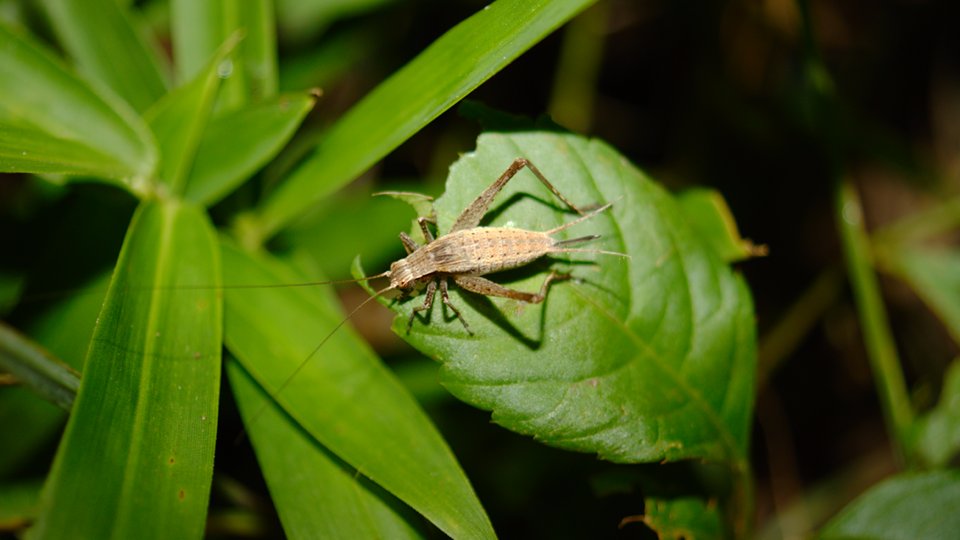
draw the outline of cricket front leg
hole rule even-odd
[[[544,281],[538,293],[531,293],[508,288],[480,276],[453,276],[455,283],[463,289],[482,295],[504,297],[534,304],[543,302],[546,297],[546,293],[550,284],[554,281],[559,280],[570,279],[570,274],[551,272]]]
[[[440,278],[440,287],[442,302],[450,309],[451,309],[456,316],[461,322],[468,333],[474,335],[470,329],[468,324],[459,311],[452,303],[449,298],[447,277]],[[455,281],[458,278],[454,277]]]
[[[569,207],[581,215],[585,215],[585,212],[573,204],[554,187],[539,170],[536,166],[525,158],[517,158],[498,179],[476,198],[462,213],[451,228],[450,232],[477,227],[482,218],[486,213],[493,200],[506,184],[511,179],[524,167],[528,167],[532,173],[555,195]]]
[[[417,317],[417,313],[428,310],[432,306],[437,286],[436,280],[434,280],[429,282],[428,287],[427,285],[425,300],[422,305],[414,308],[411,313],[407,326],[407,333],[409,333],[412,327],[413,322]]]

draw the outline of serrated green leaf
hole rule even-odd
[[[132,22],[130,13],[115,0],[42,0],[42,4],[65,50],[76,62],[80,71],[93,79],[103,83],[124,99],[137,111],[143,112],[166,92],[166,82],[159,60],[158,50],[147,42]]]
[[[960,479],[960,471],[952,469],[926,473],[909,473],[899,475],[884,481],[870,489],[849,505],[823,528],[819,537],[823,540],[871,539],[876,540],[911,540],[919,538],[954,538],[960,529]]]
[[[261,104],[243,108],[213,119],[204,131],[196,152],[196,158],[190,172],[184,198],[202,205],[211,205],[230,192],[277,154],[294,133],[307,113],[311,110],[316,100],[314,96],[302,93],[281,96]]]
[[[282,287],[267,289],[226,288],[226,342],[231,352],[238,358],[246,370],[305,431],[338,457],[426,517],[452,537],[493,537],[492,528],[462,471],[442,438],[410,395],[349,328],[336,326],[344,320],[328,291]],[[251,256],[225,243],[221,244],[226,284],[286,284],[307,281],[287,266],[264,256]],[[336,330],[315,354],[319,342]],[[265,422],[266,418],[252,418],[251,423]]]
[[[153,201],[141,204],[131,223],[85,362],[81,386],[43,494],[41,514],[32,532],[37,537],[110,538],[188,538],[202,535],[211,481],[218,406],[221,312],[219,294],[209,286],[219,283],[217,250],[210,223],[197,208],[174,202]]]
[[[219,65],[236,44],[236,39],[230,39],[222,46],[204,70],[192,80],[167,94],[150,109],[146,112],[145,117],[154,133],[160,149],[162,158],[157,178],[165,184],[171,193],[180,195],[185,191],[187,179],[200,141],[212,111],[220,81],[218,74]]]
[[[320,199],[346,184],[552,31],[590,4],[594,0],[498,0],[447,32],[417,57],[376,88],[337,122],[320,142],[314,152],[265,202],[254,216],[255,227],[263,238],[269,237]]]
[[[442,363],[441,382],[460,399],[491,412],[496,423],[552,445],[587,452],[618,462],[641,462],[697,458],[725,462],[740,470],[746,462],[753,393],[756,350],[753,310],[747,286],[689,228],[674,199],[604,143],[572,135],[518,133],[482,135],[475,153],[464,156],[451,169],[445,194],[435,202],[439,232],[444,234],[467,205],[518,157],[527,157],[570,200],[583,206],[612,202],[614,208],[557,235],[561,239],[601,233],[602,238],[586,246],[627,253],[632,259],[588,254],[558,255],[493,280],[522,291],[538,291],[549,265],[572,273],[574,280],[553,284],[542,306],[458,291],[451,298],[473,330],[471,336],[438,300],[426,317],[415,322],[407,339],[413,346]],[[489,224],[544,231],[571,220],[571,213],[529,172],[521,171],[492,204]],[[394,330],[404,336],[410,311],[423,300],[419,297],[392,305],[400,315],[394,322]]]
[[[723,261],[735,262],[758,256],[766,255],[767,250],[765,246],[758,246],[740,236],[736,223],[722,195],[715,190],[702,188],[694,188],[685,191],[677,196],[677,202],[689,224],[701,237],[705,244],[712,248]]]
[[[23,36],[17,35],[0,24],[0,127],[0,170],[7,172],[53,172],[83,174],[94,172],[107,178],[122,180],[133,192],[141,192],[156,164],[156,151],[149,130],[129,107],[118,99],[97,91],[70,73],[49,53]],[[90,155],[82,158],[83,149],[88,149]]]
[[[227,373],[264,475],[287,536],[291,538],[417,538],[421,537],[397,510],[398,502],[327,451],[278,407],[236,362],[227,363]]]
[[[956,343],[960,344],[960,251],[952,251],[913,247],[903,247],[885,252],[884,264],[907,282],[942,321]]]

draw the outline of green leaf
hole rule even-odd
[[[658,533],[658,538],[662,540],[692,540],[715,539],[724,537],[724,529],[718,505],[709,503],[697,497],[663,498],[646,497],[644,502],[645,512],[641,520]]]
[[[677,201],[688,223],[709,247],[713,249],[721,259],[727,262],[738,262],[753,257],[766,255],[767,251],[766,246],[757,246],[747,239],[741,238],[735,221],[722,195],[715,190],[702,188],[693,188],[685,191],[677,196]]]
[[[220,81],[218,74],[219,65],[236,44],[236,38],[226,42],[207,66],[206,70],[189,82],[167,94],[154,106],[145,115],[156,138],[161,151],[162,159],[158,173],[159,180],[166,184],[172,193],[180,194],[184,191],[189,172],[213,107]]]
[[[324,33],[328,26],[340,18],[354,16],[390,2],[392,0],[277,0],[278,23],[282,31],[283,37],[289,41],[297,41],[313,38]]]
[[[8,532],[27,527],[36,518],[36,509],[42,484],[39,480],[13,483],[0,483],[0,523],[0,530]]]
[[[349,267],[357,256],[378,266],[385,266],[403,254],[403,249],[397,235],[408,228],[416,215],[406,204],[386,197],[376,197],[364,190],[351,189],[339,192],[325,201],[319,208],[281,233],[277,240],[277,244],[297,246],[298,253],[307,253],[329,279],[350,279]]]
[[[561,239],[601,233],[602,238],[585,247],[625,252],[630,259],[587,253],[558,255],[492,279],[521,291],[538,291],[549,266],[572,273],[574,280],[554,283],[541,306],[458,291],[451,298],[474,332],[470,336],[450,311],[436,305],[414,324],[406,340],[443,364],[439,379],[458,398],[493,413],[494,422],[552,445],[597,454],[614,462],[652,462],[693,458],[725,462],[742,471],[746,466],[756,358],[754,315],[748,288],[688,226],[675,200],[604,143],[572,135],[520,133],[482,135],[475,153],[462,157],[451,169],[445,194],[435,202],[440,235],[447,232],[460,213],[519,156],[530,159],[570,201],[583,206],[613,202],[612,209],[557,235]],[[529,171],[519,172],[492,204],[489,224],[544,231],[571,220],[573,216]],[[393,329],[405,336],[408,318],[421,297],[392,305],[399,315]]]
[[[446,444],[416,402],[349,327],[337,327],[344,319],[328,291],[324,296],[314,289],[274,288],[228,288],[234,284],[286,284],[307,281],[284,264],[261,256],[251,256],[227,244],[221,244],[226,288],[226,343],[245,369],[305,431],[332,453],[426,517],[451,537],[493,537],[492,528],[470,485]],[[257,424],[270,421],[266,416],[250,419],[254,430]],[[333,332],[318,350],[318,344]]]
[[[217,250],[210,223],[197,208],[173,202],[144,202],[133,218],[87,356],[80,388],[43,495],[41,515],[33,529],[37,537],[111,538],[198,538],[203,532],[211,479],[218,407],[221,308],[217,291],[206,286],[219,283]]]
[[[914,447],[917,452],[928,464],[939,467],[947,466],[960,450],[960,360],[953,362],[948,369],[944,381],[939,401],[936,407],[928,413],[917,420],[913,427],[915,436]]]
[[[73,403],[79,384],[79,374],[62,361],[52,356],[35,342],[0,321],[0,368],[16,377],[19,382],[43,398],[55,404],[64,410],[69,411]]]
[[[312,108],[316,100],[315,96],[303,93],[280,96],[261,104],[243,108],[213,119],[204,132],[199,144],[184,196],[187,200],[205,205],[211,205],[230,192],[276,155],[292,136],[303,119]]]
[[[34,459],[41,446],[47,444],[62,427],[67,413],[23,388],[0,388],[0,438],[6,442],[0,446],[0,478],[15,470],[29,460]],[[56,304],[42,313],[25,328],[29,335],[51,352],[77,370],[81,367],[106,290],[110,275],[106,274],[88,282],[85,293],[71,296]]]
[[[274,503],[280,516],[286,535],[292,538],[416,538],[420,537],[394,506],[397,502],[327,451],[305,432],[277,406],[236,362],[230,361],[227,372]]]
[[[311,205],[350,181],[548,34],[590,4],[593,0],[498,0],[449,31],[417,57],[376,88],[333,126],[304,164],[267,199],[255,216],[256,226],[263,238],[269,237]]]
[[[926,473],[911,473],[898,475],[873,487],[849,505],[823,528],[820,535],[821,540],[847,539],[904,540],[922,538],[953,538],[960,529],[960,477],[960,471],[952,469]]]
[[[99,93],[67,71],[54,57],[31,42],[0,25],[0,172],[52,172],[76,174],[94,174],[123,181],[133,192],[142,192],[156,164],[156,151],[149,130],[128,106],[114,97]]]
[[[166,81],[160,65],[158,51],[154,45],[149,45],[139,33],[126,9],[115,0],[44,0],[42,3],[65,50],[76,62],[80,71],[92,79],[103,83],[124,99],[137,111],[143,112],[166,92]]]
[[[883,262],[887,269],[898,274],[902,279],[906,281],[943,322],[956,343],[960,345],[960,251],[912,247],[901,247],[884,252]]]
[[[182,81],[191,80],[202,72],[221,44],[237,31],[241,31],[244,37],[232,62],[228,64],[229,76],[224,83],[221,99],[226,110],[232,110],[249,102],[257,103],[276,94],[277,80],[276,43],[272,4],[267,0],[257,0],[241,2],[218,0],[199,2],[188,0],[174,0],[171,6],[171,27],[178,79]]]

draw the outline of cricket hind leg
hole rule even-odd
[[[501,175],[498,179],[479,195],[461,214],[451,228],[450,232],[477,227],[493,200],[506,184],[511,179],[523,168],[527,167],[549,190],[569,207],[582,216],[587,215],[584,211],[577,207],[558,191],[556,187],[551,184],[535,165],[525,158],[517,158]]]
[[[546,297],[546,293],[550,285],[554,281],[569,279],[571,274],[551,272],[545,279],[538,293],[531,293],[508,288],[480,276],[453,276],[455,283],[463,289],[482,295],[504,297],[534,304],[541,303]]]

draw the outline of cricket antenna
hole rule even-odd
[[[300,363],[293,372],[284,379],[284,380],[273,392],[269,393],[269,400],[262,405],[251,418],[247,425],[253,425],[260,416],[271,400],[275,401],[275,399],[303,369],[333,335],[362,308],[374,300],[386,293],[397,288],[396,285],[390,285],[380,290],[359,304],[344,317],[318,344]],[[377,275],[358,280],[344,280],[344,282],[352,282],[381,277],[388,277],[389,271]]]
[[[272,284],[231,284],[216,286],[194,285],[180,285],[164,287],[157,287],[163,289],[191,290],[202,289],[214,289],[218,290],[241,289],[289,288],[306,287],[322,285],[330,285],[356,283],[385,277],[389,277],[389,270],[379,274],[353,279],[346,279],[319,281],[312,281],[292,283]]]

